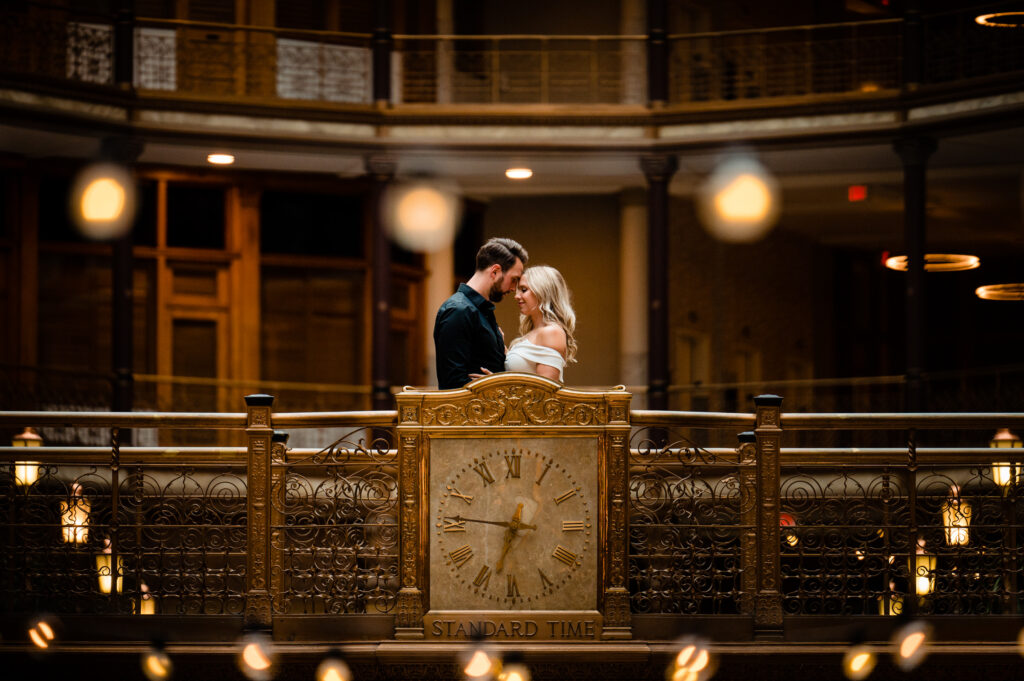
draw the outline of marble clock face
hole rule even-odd
[[[432,443],[430,477],[430,558],[431,610],[587,610],[596,608],[596,561],[598,538],[597,439],[452,440]]]

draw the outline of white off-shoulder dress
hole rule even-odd
[[[565,360],[559,352],[552,348],[535,344],[524,338],[512,344],[507,353],[505,360],[505,367],[507,371],[527,373],[537,373],[537,365],[542,364],[556,368],[559,376],[559,381],[563,381],[563,371],[565,364]]]

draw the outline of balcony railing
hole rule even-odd
[[[387,79],[393,104],[468,105],[642,105],[647,103],[647,37],[642,35],[560,36],[549,35],[393,35],[390,41]],[[295,102],[324,103],[337,107],[366,107],[372,104],[374,45],[370,34],[285,29],[137,17],[133,29],[133,83],[139,91],[153,96],[186,95],[240,103]],[[870,98],[902,88],[905,26],[901,19],[674,35],[668,36],[669,105],[695,109],[710,103],[748,103],[765,100],[811,102],[843,95]],[[30,5],[31,10],[0,12],[0,70],[9,73],[113,86],[116,48],[112,18]],[[924,15],[921,22],[923,84],[979,81],[1024,70],[1024,46],[1015,30],[977,26],[972,9]]]
[[[780,413],[781,398],[765,396],[754,413],[633,411],[629,483],[628,556],[631,611],[641,632],[647,616],[658,616],[659,637],[670,638],[687,626],[682,616],[724,621],[728,635],[742,641],[760,627],[782,628],[802,618],[833,615],[871,620],[902,613],[931,617],[1005,616],[1005,635],[1012,639],[1023,604],[1017,573],[1024,560],[1021,543],[1024,449],[993,449],[986,445],[996,428],[1024,429],[1024,413]],[[46,440],[50,428],[106,429],[109,446],[0,447],[0,606],[7,612],[167,617],[227,616],[263,622],[314,615],[372,619],[383,637],[388,637],[398,590],[399,520],[396,506],[398,479],[394,434],[395,412],[272,413],[270,396],[252,396],[244,413],[200,414],[178,413],[0,412],[0,428],[35,426]],[[216,441],[216,432],[233,432],[245,447],[121,447],[125,429],[190,429]],[[906,446],[879,448],[792,446],[795,434],[828,440],[845,431],[902,433]],[[330,427],[343,434],[319,448],[287,448],[287,431]],[[709,444],[722,432],[739,434],[738,445]],[[976,446],[947,445],[962,440],[973,433]]]

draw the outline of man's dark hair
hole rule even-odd
[[[517,258],[526,266],[529,256],[525,249],[517,242],[508,238],[491,238],[478,251],[476,257],[476,271],[488,269],[492,264],[497,264],[501,267],[502,271],[506,271],[513,267]]]

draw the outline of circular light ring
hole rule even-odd
[[[1019,28],[1024,27],[1024,12],[1020,11],[1012,11],[1010,12],[1003,12],[980,15],[975,18],[976,23],[983,26],[1006,28]]]
[[[978,256],[963,254],[940,254],[925,254],[925,271],[932,272],[943,272],[971,270],[980,267],[980,260]],[[887,268],[898,271],[907,271],[908,267],[907,255],[889,257],[884,263]]]
[[[1024,300],[1024,283],[1011,283],[1007,284],[995,284],[978,287],[975,292],[978,297],[985,300],[1014,301],[1020,301]]]

